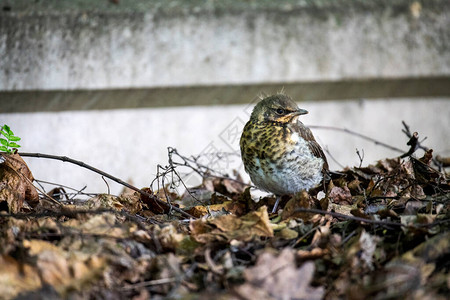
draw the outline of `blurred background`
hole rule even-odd
[[[387,157],[395,157],[408,150],[406,135],[402,131],[404,121],[425,140],[423,144],[434,149],[434,155],[450,156],[450,2],[442,0],[413,1],[405,0],[344,0],[216,1],[212,0],[198,1],[67,0],[53,1],[1,0],[0,5],[0,125],[8,124],[17,136],[21,137],[22,152],[37,152],[71,157],[132,183],[138,187],[148,186],[157,174],[157,165],[168,165],[167,148],[172,147],[186,157],[196,156],[200,162],[224,174],[232,174],[234,169],[243,174],[238,143],[241,131],[259,95],[284,91],[310,112],[300,119],[312,127],[317,140],[326,151],[332,169],[370,164]],[[68,163],[39,158],[25,158],[35,178],[97,193],[108,192],[108,187],[98,174]],[[398,149],[393,150],[336,128],[354,131]],[[194,174],[185,174],[183,178],[188,185],[197,185],[201,179]],[[111,193],[118,194],[123,187],[107,179]]]

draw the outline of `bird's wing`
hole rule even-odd
[[[313,155],[319,158],[322,158],[324,161],[323,169],[324,173],[327,173],[329,168],[328,165],[327,159],[321,147],[317,142],[314,137],[310,129],[304,125],[304,124],[299,121],[294,126],[294,131],[295,129],[298,133],[299,131],[300,136],[304,138],[307,143],[307,144]]]

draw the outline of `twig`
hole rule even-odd
[[[56,200],[52,197],[49,195],[44,191],[37,187],[35,187],[36,189],[37,190],[47,197],[49,201],[61,207],[63,204]],[[33,185],[33,184],[30,179],[29,179],[21,174],[14,170],[13,171],[17,174],[22,176],[22,178],[26,180],[29,184]]]
[[[403,153],[404,151],[398,148],[392,146],[388,144],[384,143],[372,138],[367,136],[348,129],[330,126],[324,126],[314,125],[310,126],[307,126],[311,128],[322,129],[340,131],[354,135],[366,140],[370,141],[378,145],[385,147],[391,150]]]
[[[191,169],[202,177],[204,178],[207,177],[230,180],[245,186],[252,186],[248,184],[236,179],[227,177],[222,174],[218,175],[213,175],[219,173],[209,167],[202,164],[198,163],[199,156],[191,158],[186,157],[180,154],[175,148],[169,147],[168,149],[170,162],[175,166],[182,166],[187,167]],[[174,162],[172,158],[173,154],[174,155],[178,156],[184,163]]]
[[[199,175],[203,178],[211,178],[224,179],[232,181],[245,186],[253,186],[239,180],[224,176],[213,175],[219,173],[209,167],[199,163],[198,160],[200,156],[190,158],[182,155],[178,152],[176,148],[169,147],[167,148],[168,154],[168,165],[165,166],[157,165],[157,174],[150,184],[151,188],[156,181],[157,183],[157,190],[161,189],[159,185],[161,179],[162,188],[167,199],[168,197],[165,185],[166,176],[171,176],[170,187],[177,186],[181,183],[189,195],[197,202],[203,205],[202,201],[197,198],[186,185],[181,177],[180,173],[177,171],[177,167],[185,167],[191,169],[195,173]],[[175,158],[181,159],[181,162],[176,161]]]
[[[328,158],[332,158],[330,159],[335,162],[341,169],[343,169],[346,167],[339,162],[337,160],[332,154],[329,150],[328,147],[325,147],[324,150],[327,155]]]
[[[345,245],[346,242],[350,239],[356,234],[356,230],[353,230],[350,234],[345,237],[341,242],[341,246]]]
[[[405,121],[402,121],[404,128],[402,131],[410,139],[406,145],[410,145],[411,142],[411,146],[410,151],[413,146],[415,146],[415,150],[420,149],[426,152],[430,149],[430,148],[423,146],[422,143],[424,141],[428,138],[425,137],[422,141],[418,141],[418,137],[414,138],[415,133],[417,132],[411,133],[409,126],[410,125],[407,125]],[[443,166],[442,165],[437,159],[433,157],[432,160],[434,164],[438,167],[439,171],[441,171]],[[412,144],[415,143],[415,145]]]
[[[408,138],[413,139],[413,137],[416,133],[417,132],[411,133],[409,126],[410,125],[407,125],[405,121],[402,121],[402,123],[404,127],[402,130]],[[424,145],[420,144],[428,138],[426,137],[421,141],[416,140],[416,149],[421,149],[425,151],[428,151],[430,148],[423,146]],[[410,141],[406,144],[409,145]]]
[[[74,193],[72,197],[70,197],[69,201],[75,200],[73,199],[78,195],[89,195],[87,196],[93,195],[97,195],[99,194],[95,194],[89,193],[91,194],[83,193],[83,191],[87,188],[86,184],[84,187],[78,190],[74,190],[78,193]]]
[[[322,224],[320,224],[312,228],[308,231],[302,236],[296,240],[292,247],[295,248],[301,241],[307,237],[312,233],[318,229]]]
[[[146,281],[141,282],[133,284],[123,287],[120,288],[120,290],[125,291],[129,290],[133,290],[150,286],[166,284],[171,283],[178,281],[177,277],[170,277],[168,278],[163,278],[154,280]]]
[[[407,143],[410,147],[410,148],[407,152],[400,156],[400,158],[405,158],[403,157],[411,156],[418,148],[418,133],[416,132],[414,132]],[[401,131],[405,132],[404,130]]]
[[[353,216],[345,215],[340,213],[328,211],[324,211],[319,209],[297,208],[294,212],[300,212],[313,213],[325,215],[331,215],[332,217],[339,218],[356,221],[385,226],[411,227],[418,227],[416,228],[425,227],[432,227],[441,224],[450,222],[450,219],[439,220],[428,224],[424,224],[406,225],[401,223],[389,221],[381,221]]]
[[[356,149],[356,153],[358,156],[360,161],[359,168],[361,168],[363,162],[364,156],[364,150],[362,150],[362,156],[361,154],[357,148]]]
[[[351,216],[335,212],[327,211],[325,211],[318,209],[296,208],[295,212],[303,212],[320,214],[325,215],[330,215],[333,217],[338,218],[342,218],[350,220],[368,223],[373,224],[388,226],[394,226],[405,227],[407,226],[401,223],[388,221],[381,221],[363,218],[361,217]]]
[[[171,205],[161,200],[154,195],[146,192],[130,184],[125,182],[118,178],[98,169],[86,164],[83,162],[72,159],[65,156],[58,156],[39,153],[20,153],[18,154],[24,157],[30,157],[45,158],[63,161],[63,162],[67,162],[83,167],[97,173],[110,179],[135,191],[143,195],[148,197],[158,203],[171,209]],[[172,207],[172,209],[186,217],[190,218],[194,218],[193,216],[187,213],[181,209],[176,207]]]
[[[87,187],[88,186],[84,186],[84,187],[80,189],[76,189],[68,186],[52,182],[42,180],[38,179],[34,179],[35,182],[43,189],[44,189],[42,183],[51,185],[56,186],[59,188],[63,189],[66,195],[67,201],[70,201],[78,195],[82,195],[90,197],[99,195],[99,193],[83,193],[83,192]],[[75,193],[69,193],[64,190],[67,189],[77,192]],[[72,195],[69,199],[67,195]]]
[[[105,176],[101,176],[102,179],[105,183],[107,187],[107,194],[110,194],[110,189],[109,185],[104,177]]]

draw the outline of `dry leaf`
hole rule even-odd
[[[239,215],[244,211],[244,204],[231,201],[227,201],[220,204],[206,205],[208,206],[202,205],[195,206],[185,212],[187,212],[196,218],[200,218],[207,215],[216,216],[222,215],[228,213]]]
[[[245,299],[255,299],[253,292],[258,291],[264,299],[322,299],[324,292],[323,287],[311,287],[310,283],[313,277],[315,268],[313,262],[306,262],[299,268],[296,267],[295,256],[295,251],[286,247],[278,256],[268,252],[264,252],[258,257],[256,265],[244,271],[244,277],[247,282],[236,289],[237,293]]]
[[[36,265],[44,284],[47,284],[55,288],[58,293],[63,296],[71,289],[80,289],[94,277],[102,271],[105,266],[105,259],[101,258],[96,255],[89,254],[74,250],[70,251],[66,251],[49,242],[38,240],[25,240],[22,245],[29,250],[29,254],[36,258]]]
[[[32,174],[28,167],[19,154],[2,154],[5,161],[0,164],[0,202],[6,201],[8,205],[8,208],[11,213],[18,213],[24,206],[24,200],[30,205],[34,207],[39,203],[39,196],[36,189],[32,183],[34,179]]]
[[[351,248],[348,250],[347,257],[351,262],[352,266],[356,271],[357,269],[364,270],[368,269],[373,270],[374,268],[374,255],[377,245],[380,241],[379,237],[368,233],[363,229],[357,242],[353,244]]]
[[[273,230],[268,217],[267,208],[264,206],[257,210],[241,217],[238,217],[234,215],[227,215],[205,220],[205,219],[196,220],[191,222],[190,227],[193,238],[198,242],[202,243],[206,243],[214,241],[218,241],[227,242],[233,239],[240,240],[251,240],[254,236],[265,237],[273,237]]]
[[[291,198],[287,203],[283,209],[281,216],[283,220],[290,218],[299,218],[305,221],[309,221],[314,214],[310,213],[300,212],[295,211],[299,208],[315,208],[315,204],[313,198],[305,191],[301,191],[303,192],[298,193]]]
[[[343,204],[347,204],[351,205],[352,203],[352,196],[350,191],[348,187],[346,186],[342,188],[343,187],[340,187],[334,186],[331,190],[328,196],[334,204],[335,203]]]
[[[41,282],[38,271],[30,265],[6,255],[0,257],[0,294],[2,299],[13,299],[20,293],[37,289],[41,287]]]

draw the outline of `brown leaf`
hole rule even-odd
[[[273,237],[273,230],[267,212],[267,208],[264,206],[257,210],[241,217],[238,217],[234,215],[227,215],[221,216],[211,219],[203,219],[192,221],[190,225],[191,233],[193,237],[197,242],[204,243],[215,241],[227,242],[233,239],[248,241],[249,240],[256,236],[263,237]]]
[[[174,226],[170,224],[170,225],[164,227],[160,229],[154,230],[157,235],[162,247],[166,249],[176,249],[183,240],[185,236],[185,235],[182,234],[178,232]]]
[[[88,205],[90,209],[106,208],[110,209],[121,210],[125,207],[118,201],[118,197],[108,194],[100,194],[87,200],[86,205]]]
[[[348,251],[347,256],[351,263],[352,267],[355,272],[358,270],[374,270],[374,255],[377,245],[381,240],[379,237],[372,235],[368,233],[364,230],[362,230],[359,239],[352,245]]]
[[[213,216],[217,216],[228,212],[237,215],[241,215],[245,209],[243,204],[232,201],[228,201],[223,203],[205,206],[201,205],[193,207],[186,211],[193,216],[199,218],[210,214]]]
[[[306,262],[299,268],[296,267],[295,256],[295,251],[286,247],[281,253],[277,256],[269,252],[265,252],[258,256],[256,266],[244,270],[244,277],[247,282],[236,289],[237,293],[242,297],[246,299],[255,299],[253,292],[258,290],[263,298],[270,299],[321,299],[324,295],[324,291],[323,287],[314,288],[309,285],[313,277],[315,268],[313,262]]]
[[[42,279],[44,283],[53,286],[62,296],[69,291],[75,289],[81,289],[83,285],[87,283],[100,273],[106,265],[106,261],[95,254],[92,255],[78,251],[66,251],[48,242],[40,240],[25,240],[23,243],[24,247],[29,249],[29,254],[36,257],[36,264]]]
[[[361,208],[355,208],[350,210],[351,215],[361,218],[367,219],[371,219],[371,217],[365,213],[364,212]]]
[[[316,247],[309,251],[307,250],[299,250],[297,251],[297,255],[300,259],[305,260],[309,260],[321,258],[324,256],[329,254],[329,250]]]
[[[34,179],[30,170],[19,154],[2,154],[5,161],[0,164],[0,202],[6,201],[10,212],[15,213],[19,212],[24,206],[24,200],[30,205],[34,207],[39,203],[39,196],[36,189],[32,183]]]
[[[351,181],[347,184],[347,185],[349,189],[353,194],[357,194],[361,193],[363,189],[361,187],[361,181],[359,179],[355,179]]]
[[[128,228],[121,226],[115,226],[116,218],[114,214],[110,213],[102,213],[104,214],[90,216],[87,220],[70,219],[70,220],[64,223],[64,225],[80,232],[84,234],[95,235],[106,235],[110,237],[123,238],[127,238],[130,234]]]
[[[157,197],[166,202],[168,197],[170,202],[171,201],[175,199],[176,195],[170,192],[163,188],[158,191],[153,197],[148,197],[150,196],[140,194],[140,198],[142,202],[142,203],[147,204],[146,205],[148,209],[156,214],[164,214],[169,212],[169,207],[161,204],[156,201]],[[148,188],[142,188],[143,191],[153,195],[152,189]]]
[[[395,169],[399,166],[400,162],[400,159],[398,158],[394,158],[392,159],[386,159],[378,161],[377,166],[378,167],[382,168],[389,172],[393,171]]]
[[[333,187],[328,195],[332,202],[342,204],[352,204],[352,196],[350,191],[348,187],[347,186],[343,187],[339,187],[335,186],[336,187]]]
[[[312,197],[305,191],[301,191],[303,192],[298,193],[293,197],[289,200],[285,206],[281,215],[282,219],[285,220],[289,218],[300,218],[305,221],[309,221],[314,214],[310,213],[300,212],[295,211],[299,208],[315,208],[314,201]]]
[[[235,175],[237,175],[236,180],[229,178],[212,178],[204,180],[203,185],[212,191],[218,192],[224,195],[230,196],[242,193],[247,186],[243,181],[240,175],[234,170]]]
[[[433,157],[433,149],[428,149],[421,158],[419,158],[420,161],[427,165],[430,165]]]
[[[2,299],[13,299],[20,293],[37,289],[41,287],[41,281],[39,277],[39,274],[36,269],[22,261],[17,261],[13,258],[5,255],[0,257],[0,294]]]

